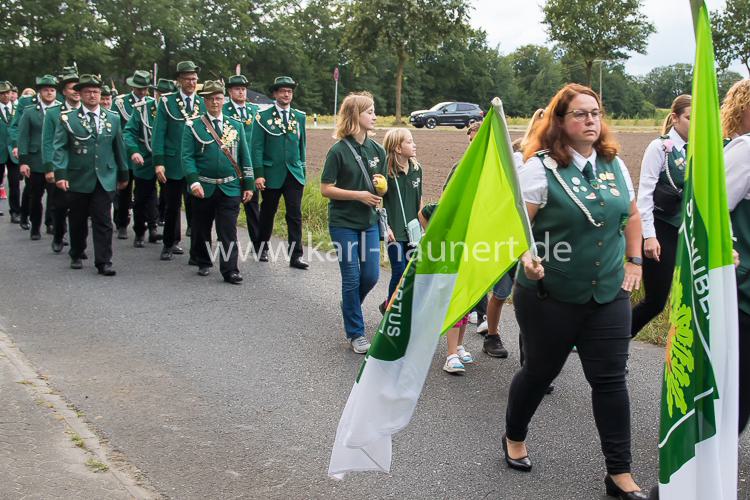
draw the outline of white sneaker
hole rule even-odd
[[[486,318],[482,323],[477,326],[477,330],[476,331],[477,333],[482,335],[486,335],[488,331],[488,324]]]
[[[476,311],[472,311],[469,315],[469,323],[473,324],[477,324],[478,318]]]
[[[462,374],[465,372],[465,368],[458,356],[454,354],[447,357],[446,362],[443,368],[443,370],[449,373],[455,373]]]
[[[366,354],[370,347],[370,343],[364,335],[359,337],[355,338],[350,341],[352,348],[355,353],[362,354]]]

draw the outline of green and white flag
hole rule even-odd
[[[531,236],[515,170],[509,138],[500,100],[496,98],[477,135],[470,145],[442,196],[420,245],[418,255],[410,261],[365,359],[344,410],[338,427],[329,467],[329,476],[341,479],[346,472],[372,470],[389,472],[391,464],[391,437],[409,423],[426,378],[440,336],[462,318],[529,247]]]
[[[659,454],[660,461],[659,480],[660,498],[668,500],[728,500],[737,498],[738,368],[738,308],[730,222],[727,203],[718,93],[711,30],[707,9],[703,0],[691,0],[696,38],[696,57],[693,78],[693,93],[686,179],[683,197],[683,221],[680,228],[676,265],[671,295],[670,328],[667,345],[662,396]]]

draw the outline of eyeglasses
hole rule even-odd
[[[582,122],[586,121],[587,117],[590,116],[592,120],[597,121],[601,120],[603,113],[600,109],[595,109],[590,111],[582,110],[572,110],[564,114],[567,115],[571,115],[573,119],[577,122]]]

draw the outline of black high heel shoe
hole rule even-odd
[[[605,478],[605,487],[607,496],[618,498],[621,500],[647,500],[651,497],[648,492],[641,490],[642,491],[625,492],[619,488],[609,474]]]
[[[507,439],[506,434],[503,434],[502,439],[502,447],[506,463],[510,468],[524,472],[530,472],[532,468],[532,463],[528,455],[518,459],[514,459],[509,456],[507,444]]]

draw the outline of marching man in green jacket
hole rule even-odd
[[[247,88],[249,84],[247,78],[243,75],[233,75],[228,80],[226,85],[230,98],[224,106],[223,113],[243,123],[246,137],[250,148],[252,137],[252,132],[255,115],[258,113],[258,107],[251,103],[247,102]],[[249,203],[244,204],[248,234],[255,250],[256,254],[260,252],[260,209],[258,203],[258,197],[253,197]]]
[[[46,111],[42,133],[42,160],[49,180],[55,187],[51,197],[55,208],[53,215],[53,240],[51,246],[54,253],[60,253],[66,243],[64,237],[67,230],[66,226],[67,212],[67,194],[54,184],[54,167],[53,163],[54,149],[54,137],[57,126],[62,126],[60,117],[63,112],[77,109],[81,106],[79,93],[74,88],[80,79],[74,68],[68,67],[63,69],[63,73],[59,78],[59,87],[65,101],[58,106],[51,107]]]
[[[243,123],[221,112],[224,102],[224,85],[219,81],[206,81],[201,94],[205,99],[206,113],[188,123],[184,128],[182,138],[182,162],[188,186],[193,197],[193,233],[191,237],[191,255],[198,265],[200,276],[207,276],[212,265],[210,254],[212,226],[215,220],[217,236],[221,246],[218,253],[220,260],[220,270],[225,282],[238,285],[243,280],[238,268],[238,245],[236,228],[240,202],[248,203],[253,195],[253,172]]]
[[[126,84],[133,89],[129,93],[116,96],[113,100],[112,110],[118,113],[121,119],[121,126],[124,130],[128,122],[133,115],[133,111],[136,104],[150,99],[148,93],[151,82],[151,72],[143,70],[136,70],[132,76],[126,79]],[[133,204],[133,171],[135,167],[131,159],[129,166],[131,172],[128,187],[118,192],[115,204],[114,220],[117,230],[117,239],[127,239],[127,228],[130,222],[130,209]]]
[[[71,269],[82,269],[81,257],[86,247],[89,216],[92,221],[95,262],[99,274],[112,277],[116,274],[111,265],[113,232],[111,214],[112,202],[116,189],[126,187],[129,177],[119,117],[116,113],[104,109],[99,105],[102,82],[96,75],[81,75],[79,83],[74,87],[81,95],[83,105],[76,111],[71,110],[61,114],[61,126],[57,127],[55,134],[53,163],[56,182],[59,188],[68,192]]]
[[[3,80],[0,84],[0,186],[3,182],[4,174],[7,173],[8,185],[8,200],[10,213],[11,223],[19,223],[21,207],[20,202],[20,188],[19,186],[21,178],[18,165],[10,154],[11,144],[9,131],[11,122],[15,111],[15,106],[11,99],[12,86],[10,82]]]
[[[290,107],[297,83],[289,75],[276,78],[270,90],[276,102],[268,109],[256,114],[251,146],[256,188],[263,193],[260,214],[261,252],[259,260],[265,263],[268,259],[268,245],[273,229],[274,218],[278,208],[279,199],[284,196],[290,260],[290,266],[300,269],[306,269],[310,266],[303,259],[301,204],[306,176],[306,156],[305,113]]]
[[[42,160],[42,132],[45,116],[49,108],[60,105],[55,100],[58,81],[54,76],[50,75],[36,78],[36,85],[39,98],[37,105],[27,107],[19,122],[18,131],[18,152],[21,175],[28,179],[29,193],[29,207],[31,227],[31,240],[41,240],[41,228],[43,208],[42,199],[46,191],[47,197],[48,225],[51,233],[52,212],[54,208],[50,202],[54,187],[48,180],[52,182],[54,178],[51,172],[48,173]]]
[[[135,234],[134,247],[143,249],[146,229],[148,228],[150,243],[157,243],[162,237],[157,232],[158,217],[156,187],[156,178],[152,160],[152,134],[157,112],[156,100],[146,96],[141,100],[134,103],[131,109],[130,117],[123,131],[123,138],[132,167],[132,173],[135,182],[134,223],[133,227]],[[158,85],[154,88],[157,100],[160,95],[172,92],[169,80],[159,79]]]

